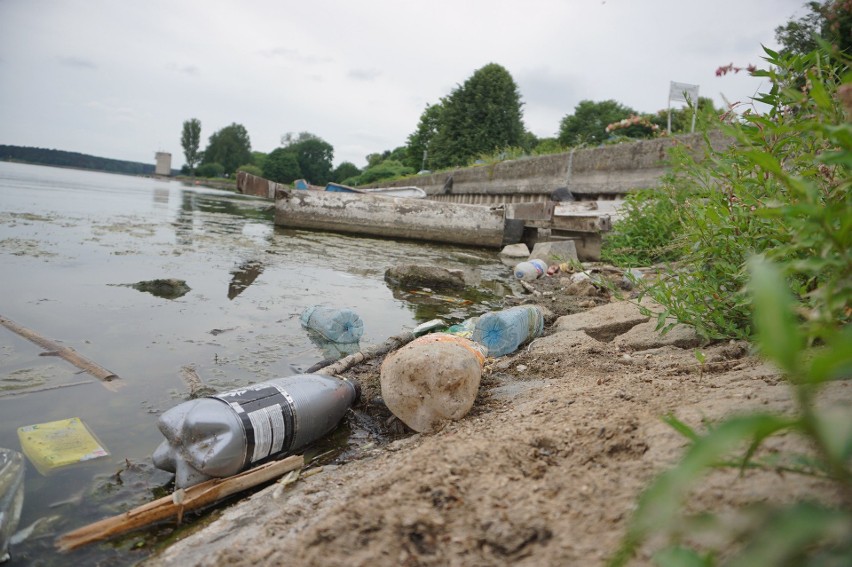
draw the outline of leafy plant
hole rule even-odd
[[[623,267],[646,266],[665,261],[677,260],[682,254],[677,243],[681,227],[677,220],[676,212],[678,201],[685,198],[686,192],[667,193],[651,189],[634,191],[627,195],[622,206],[623,217],[613,225],[613,230],[605,234],[601,254],[601,260]]]
[[[852,296],[852,202],[849,177],[852,162],[852,126],[845,117],[837,90],[850,82],[847,59],[841,54],[830,54],[827,48],[804,56],[786,57],[766,48],[770,71],[753,70],[752,74],[769,78],[771,89],[755,99],[770,107],[764,115],[749,110],[739,116],[731,112],[725,130],[735,143],[715,150],[706,136],[705,153],[698,158],[685,148],[676,148],[671,155],[673,174],[663,191],[675,205],[673,216],[684,254],[677,267],[667,271],[644,291],[665,307],[665,316],[693,325],[699,333],[710,339],[750,336],[750,301],[742,291],[746,282],[745,261],[751,254],[762,253],[780,262],[808,322],[815,326],[829,327],[849,321]],[[808,78],[804,88],[796,88],[803,76]]]
[[[671,315],[693,324],[709,336],[747,336],[753,338],[759,351],[780,369],[794,391],[794,410],[784,414],[754,412],[724,419],[701,434],[671,415],[665,420],[691,442],[679,464],[658,477],[640,497],[621,546],[610,562],[611,566],[625,565],[639,548],[656,542],[655,562],[664,566],[788,566],[847,565],[852,554],[852,414],[848,403],[830,408],[817,404],[817,396],[830,382],[852,378],[852,209],[849,174],[852,169],[852,92],[847,60],[824,44],[819,51],[804,56],[784,57],[766,49],[772,70],[753,72],[771,79],[772,89],[757,99],[771,107],[765,115],[747,113],[727,126],[736,143],[723,150],[710,150],[699,164],[686,153],[679,157],[681,179],[669,188],[685,187],[692,193],[676,211],[687,250],[680,268],[667,271],[649,291],[666,309],[657,317],[662,327]],[[691,515],[682,511],[692,486],[713,467],[737,467],[743,475],[756,468],[815,476],[834,484],[836,502],[813,500],[784,504],[762,503],[721,515],[711,511]],[[760,451],[766,440],[780,434],[801,439],[810,450],[805,455],[783,454],[766,455]]]
[[[753,413],[729,418],[713,426],[707,433],[699,434],[670,415],[666,421],[691,441],[684,456],[676,466],[658,477],[641,496],[621,546],[608,564],[612,567],[625,565],[637,550],[655,535],[664,537],[670,543],[653,556],[659,566],[729,566],[840,565],[852,557],[852,416],[848,406],[836,412],[819,410],[815,403],[816,393],[828,382],[852,377],[852,326],[837,328],[823,337],[825,345],[808,351],[807,327],[801,327],[795,311],[795,304],[779,268],[758,255],[750,263],[749,295],[753,298],[757,344],[762,353],[778,365],[795,390],[796,412],[792,415]],[[737,519],[723,519],[711,512],[686,516],[681,509],[690,489],[712,467],[738,467],[744,475],[747,469],[758,468],[820,476],[834,482],[841,500],[833,504],[818,501],[796,502],[787,505],[765,504],[737,511]],[[799,460],[808,466],[783,467],[770,461],[755,459],[765,439],[783,433],[804,438],[814,449],[814,454]],[[718,545],[694,543],[709,532]],[[745,451],[735,459],[728,458],[744,445]]]

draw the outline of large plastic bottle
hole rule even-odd
[[[318,333],[329,341],[339,343],[357,343],[363,334],[363,321],[353,310],[346,308],[338,309],[321,305],[315,305],[305,309],[301,315],[300,320],[303,326]]]
[[[158,425],[165,438],[153,454],[154,466],[175,473],[175,488],[189,487],[211,478],[224,478],[236,474],[265,459],[284,456],[331,432],[358,397],[360,388],[354,383],[333,377],[315,374],[302,374],[273,380],[182,403],[161,414]]]
[[[471,338],[475,341],[487,348],[488,356],[497,357],[514,352],[521,344],[541,334],[544,326],[544,320],[542,311],[538,306],[530,305],[523,305],[500,311],[492,312],[481,315],[477,323]]]
[[[533,259],[528,261],[522,262],[516,265],[514,269],[515,277],[520,280],[529,281],[534,280],[545,274],[548,268],[547,264],[543,261],[539,259]]]
[[[466,338],[444,333],[432,333],[418,338],[388,355],[381,366],[380,379],[382,398],[393,414],[415,431],[422,432],[435,430],[446,421],[460,419],[471,409],[479,387],[482,369],[485,358],[482,347]]]

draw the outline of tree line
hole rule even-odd
[[[252,150],[248,133],[242,125],[234,123],[211,134],[206,149],[199,151],[201,123],[195,118],[184,122],[181,142],[187,162],[186,172],[208,177],[227,175],[243,170],[282,183],[289,183],[301,177],[318,186],[333,181],[353,185],[368,184],[379,180],[409,175],[422,170],[436,170],[466,166],[498,156],[539,155],[566,151],[571,148],[604,144],[668,134],[669,109],[643,114],[613,99],[601,101],[583,100],[560,121],[555,137],[539,138],[525,128],[522,118],[522,101],[518,86],[508,71],[499,64],[489,63],[475,72],[449,94],[424,109],[415,128],[403,146],[366,156],[366,165],[363,169],[350,162],[343,162],[336,168],[332,167],[334,147],[311,132],[289,133],[282,136],[280,146],[267,154]],[[804,53],[810,51],[817,37],[836,43],[841,49],[848,49],[851,35],[849,10],[844,12],[841,0],[807,3],[810,13],[774,30],[784,53]],[[671,109],[671,134],[690,132],[694,114],[699,122],[712,125],[724,111],[714,107],[712,99],[700,97],[685,108]]]
[[[74,152],[43,148],[8,145],[0,145],[0,161],[13,161],[33,164],[84,169],[131,175],[153,175],[155,171],[155,165],[151,164],[105,158]]]

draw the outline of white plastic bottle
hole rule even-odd
[[[516,265],[514,269],[514,274],[517,279],[525,281],[529,281],[537,279],[546,273],[548,267],[545,262],[539,259],[533,259],[528,261],[522,262]]]
[[[238,473],[265,459],[285,456],[332,431],[359,395],[359,387],[354,383],[333,377],[316,374],[302,374],[273,380],[182,403],[160,415],[158,425],[165,438],[153,454],[154,466],[175,474],[175,488],[185,488],[212,478],[225,478]]]

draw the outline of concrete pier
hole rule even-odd
[[[284,228],[310,229],[373,236],[431,241],[462,245],[498,248],[506,244],[519,242],[523,231],[523,221],[506,220],[504,207],[494,207],[437,202],[423,199],[380,197],[371,195],[280,189],[275,194],[275,224]]]

